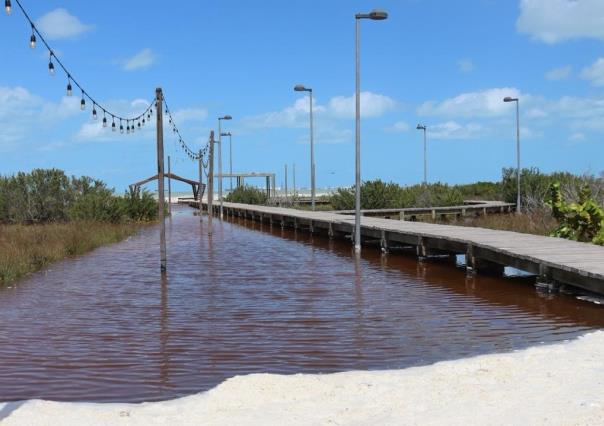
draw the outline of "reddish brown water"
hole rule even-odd
[[[366,249],[361,260],[356,262],[349,244],[239,220],[216,224],[213,239],[207,237],[206,226],[187,209],[179,210],[168,227],[169,275],[162,281],[158,269],[157,228],[149,228],[125,242],[98,250],[86,256],[63,262],[10,288],[0,289],[0,401],[36,398],[96,401],[139,401],[167,399],[209,389],[230,376],[252,373],[326,373],[356,369],[392,369],[480,354],[513,350],[541,343],[561,341],[604,326],[603,308],[565,296],[549,298],[538,295],[527,279],[466,278],[464,271],[447,264],[418,264],[414,258],[397,255],[383,256],[376,250]]]

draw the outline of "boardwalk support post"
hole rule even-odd
[[[380,245],[381,247],[382,252],[386,254],[389,252],[388,241],[386,231],[382,230],[381,233]]]
[[[535,287],[539,290],[544,291],[551,293],[557,293],[560,289],[560,284],[556,282],[553,278],[549,267],[545,266],[547,265],[539,264],[539,274],[537,278],[535,283]]]

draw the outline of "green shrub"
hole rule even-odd
[[[559,226],[553,231],[552,236],[586,242],[592,242],[595,244],[604,245],[604,210],[592,197],[590,186],[584,186],[581,191],[577,203],[568,203],[562,198],[560,183],[556,182],[550,186],[550,193],[549,204],[552,209],[552,215],[559,222]]]
[[[0,223],[25,224],[77,221],[95,221],[111,223],[133,222],[144,222],[157,219],[157,203],[148,192],[127,192],[124,197],[119,197],[101,181],[86,177],[67,177],[63,171],[55,169],[37,169],[29,173],[18,173],[12,176],[0,177]]]
[[[257,188],[250,186],[240,186],[231,192],[226,196],[226,201],[236,203],[250,204],[259,205],[263,205],[267,203],[268,199],[267,194],[263,191]]]

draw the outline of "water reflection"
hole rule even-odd
[[[54,266],[48,271],[35,275],[11,289],[0,289],[0,400],[42,398],[63,400],[134,401],[166,399],[205,390],[233,375],[260,372],[289,373],[398,368],[484,353],[507,350],[571,338],[604,325],[602,308],[561,295],[550,299],[540,297],[526,279],[468,276],[451,262],[417,262],[413,256],[382,254],[378,248],[364,251],[361,257],[354,256],[350,243],[245,220],[215,221],[213,236],[208,236],[207,221],[192,216],[189,209],[176,209],[167,226],[169,275],[162,277],[158,270],[157,229],[149,228],[133,239]]]

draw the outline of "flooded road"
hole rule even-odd
[[[401,255],[382,256],[378,250],[365,250],[360,261],[351,255],[351,244],[237,219],[221,223],[216,219],[213,238],[207,236],[207,217],[201,225],[190,209],[178,208],[167,226],[169,273],[163,280],[159,273],[158,233],[155,227],[144,228],[136,237],[76,259],[64,261],[9,288],[0,288],[0,401],[37,398],[78,401],[114,401],[133,402],[168,399],[207,390],[232,375],[255,373],[327,373],[357,369],[393,369],[480,354],[514,350],[537,344],[561,341],[604,326],[604,308],[566,296],[545,297],[536,293],[529,280],[466,276],[465,271],[449,264],[418,263],[415,258]]]

